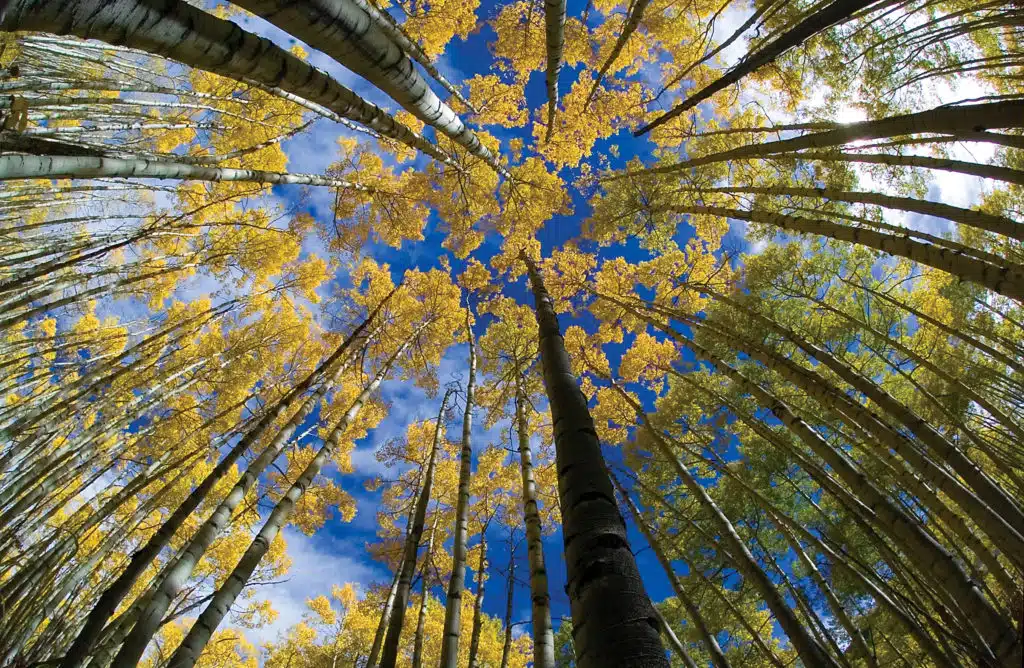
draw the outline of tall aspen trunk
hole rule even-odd
[[[500,668],[508,668],[509,659],[512,641],[512,629],[513,619],[512,619],[514,603],[516,559],[515,558],[515,545],[510,543],[511,547],[507,572],[506,593],[506,600],[504,620],[504,633],[502,653]]]
[[[444,628],[441,643],[440,668],[457,668],[461,629],[462,593],[465,587],[466,560],[468,529],[472,451],[471,437],[476,367],[475,341],[472,331],[472,318],[467,305],[466,314],[467,335],[469,350],[469,366],[465,409],[463,417],[462,439],[453,549],[453,566],[447,589]]]
[[[376,668],[381,648],[383,641],[395,603],[400,577],[402,570],[402,562],[399,561],[384,605],[367,662],[367,668]]]
[[[546,76],[545,80],[548,98],[547,113],[547,126],[545,138],[545,142],[549,142],[553,133],[556,108],[559,101],[558,81],[562,65],[564,45],[564,31],[567,11],[566,0],[544,0],[545,14]]]
[[[380,666],[384,668],[394,668],[397,663],[400,639],[410,595],[413,574],[416,566],[418,549],[424,526],[427,508],[430,500],[431,490],[437,454],[443,434],[444,415],[452,390],[445,391],[439,411],[432,446],[428,460],[419,497],[416,505],[412,528],[407,535],[405,544],[400,578],[394,606],[383,645]]]
[[[553,425],[567,573],[567,588],[574,626],[576,654],[580,668],[629,667],[666,668],[669,664],[659,636],[658,623],[627,540],[626,526],[618,509],[587,403],[572,373],[551,299],[533,262],[522,251],[520,256],[526,265],[534,295],[542,365]]]
[[[338,363],[390,299],[393,292],[385,298],[324,363],[282,398],[239,442],[214,468],[161,526],[144,547],[134,553],[127,567],[104,592],[90,613],[85,624],[66,654],[60,668],[76,668],[84,663],[107,622],[142,573],[170,541],[178,530],[243,454],[262,437],[263,433],[295,403],[321,376]]]
[[[542,532],[537,500],[530,443],[530,431],[525,407],[526,399],[521,369],[516,367],[516,426],[521,475],[525,526],[530,574],[531,612],[534,653],[533,663],[536,668],[554,668],[554,639],[550,608],[550,597],[546,567],[543,553]]]
[[[868,247],[893,255],[907,258],[985,287],[992,291],[1024,303],[1024,268],[1017,265],[998,266],[960,255],[946,249],[900,237],[867,229],[841,225],[822,219],[813,219],[757,210],[744,210],[719,207],[687,206],[672,208],[681,213],[707,214],[775,226],[790,232],[813,234]]]
[[[452,139],[469,153],[481,159],[497,171],[503,172],[492,154],[449,106],[437,96],[419,73],[413,62],[360,5],[352,0],[283,4],[270,0],[238,0],[237,4],[259,16],[324,53],[373,84],[421,121]]]
[[[486,587],[487,551],[486,535],[482,532],[480,544],[480,556],[476,575],[477,589],[474,604],[474,613],[469,650],[468,663],[469,668],[479,668],[478,654],[483,618],[482,610]]]
[[[858,11],[873,4],[876,0],[836,0],[829,5],[807,16],[799,23],[755,52],[746,54],[740,62],[720,77],[693,94],[664,114],[635,132],[634,136],[639,136],[665,123],[697,105],[718,92],[739,81],[764,66],[772,62],[786,51],[797,46],[814,35],[828,28],[834,24],[845,20]]]
[[[661,631],[667,640],[669,645],[682,662],[686,668],[699,668],[689,654],[685,647],[681,642],[668,622],[655,605],[654,609],[660,625]]]
[[[75,178],[107,178],[111,177],[192,180],[217,182],[224,181],[254,182],[268,184],[286,184],[307,185],[364,191],[370,190],[365,186],[344,180],[309,174],[299,174],[205,166],[180,162],[134,158],[48,155],[44,156],[22,155],[2,155],[0,159],[0,180]]]
[[[421,573],[421,600],[414,639],[414,648],[412,660],[412,668],[421,668],[423,657],[423,649],[425,638],[425,628],[427,616],[427,608],[430,576],[429,567],[434,544],[439,514],[435,513],[425,551]]]

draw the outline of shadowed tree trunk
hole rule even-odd
[[[658,621],[644,587],[626,536],[626,526],[619,512],[587,403],[572,372],[552,302],[534,262],[521,252],[520,257],[526,265],[535,300],[541,358],[553,425],[567,573],[567,588],[575,631],[576,654],[580,668],[629,667],[666,668],[669,664],[660,639]]]

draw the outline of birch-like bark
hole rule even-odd
[[[695,158],[655,169],[660,172],[672,171],[737,159],[768,156],[808,149],[821,149],[859,141],[924,133],[956,136],[994,128],[1018,128],[1024,126],[1024,101],[1013,100],[970,105],[939,107],[920,112],[849,124],[831,130],[763,143],[751,144]]]
[[[812,198],[825,198],[836,201],[871,204],[889,209],[913,212],[946,219],[961,224],[1024,241],[1024,225],[1006,217],[921,199],[902,197],[873,192],[855,191],[847,191],[830,188],[812,188],[781,186],[760,187],[728,186],[727,187],[707,189],[701,192],[749,193],[754,194],[787,195]]]
[[[699,668],[675,633],[671,626],[655,605],[654,610],[659,622],[661,631],[667,640],[669,645],[682,662],[686,668]]]
[[[80,179],[105,178],[113,177],[213,181],[235,181],[271,184],[311,185],[351,190],[370,191],[369,187],[348,181],[310,174],[298,174],[205,166],[180,162],[131,158],[50,155],[46,156],[20,155],[2,155],[0,159],[0,180],[76,178]]]
[[[425,625],[426,625],[430,575],[430,566],[439,515],[435,507],[435,514],[425,549],[423,563],[421,570],[421,603],[419,610],[416,629],[414,637],[414,644],[412,662],[412,668],[422,668],[423,651],[425,636]]]
[[[547,128],[544,142],[549,142],[553,133],[556,108],[559,100],[558,81],[562,65],[564,45],[564,31],[566,19],[566,0],[545,0],[546,71],[546,86],[548,98],[547,113]]]
[[[453,391],[449,388],[444,395],[438,415],[433,442],[427,464],[419,497],[417,501],[411,529],[407,534],[403,553],[401,575],[392,614],[389,623],[383,646],[380,664],[381,668],[394,668],[397,663],[400,639],[406,610],[410,595],[412,580],[417,561],[418,548],[422,534],[429,502],[437,454],[444,431],[444,415],[448,400]]]
[[[575,633],[578,665],[582,668],[599,668],[628,665],[667,668],[668,662],[659,636],[657,622],[626,536],[626,527],[618,509],[587,403],[572,372],[550,296],[534,263],[522,252],[519,257],[526,265],[534,297],[545,386],[551,412],[556,448],[556,460],[567,572],[567,587]]]
[[[585,110],[593,99],[601,82],[622,51],[630,37],[637,29],[643,17],[643,13],[651,0],[633,0],[631,7],[620,32],[612,49],[596,74],[594,82],[583,106]]]
[[[510,654],[512,641],[512,635],[514,596],[516,583],[515,579],[516,561],[516,556],[515,554],[517,545],[510,542],[510,552],[506,583],[506,600],[504,620],[504,632],[501,663],[499,668],[508,668]]]
[[[253,79],[267,85],[277,87],[321,105],[345,117],[368,126],[381,134],[421,151],[442,162],[449,159],[424,138],[325,74],[268,40],[242,30],[237,24],[219,18],[179,0],[166,0],[156,3],[133,0],[16,0],[7,5],[0,16],[0,29],[11,31],[30,30],[95,39],[156,54],[236,80]]]
[[[534,649],[533,665],[539,668],[554,668],[554,634],[551,619],[549,586],[543,550],[541,522],[538,507],[530,444],[530,431],[526,414],[526,400],[521,370],[516,367],[516,428],[520,461],[524,515],[530,575],[532,633]]]
[[[466,403],[463,417],[462,438],[453,548],[453,565],[447,588],[444,626],[441,643],[440,668],[457,668],[461,629],[462,593],[465,587],[466,560],[468,529],[472,452],[471,436],[476,366],[475,340],[473,335],[471,313],[467,305],[466,314],[467,340],[469,348],[469,363],[467,387],[465,398]]]
[[[376,668],[385,633],[393,610],[398,588],[403,563],[399,561],[383,608],[369,656],[366,664],[367,668]]]
[[[259,16],[324,53],[375,85],[424,123],[442,133],[500,173],[507,175],[491,153],[451,108],[436,95],[420,75],[411,59],[381,29],[377,22],[353,0],[313,0],[309,2],[283,4],[274,0],[239,0],[237,4]]]

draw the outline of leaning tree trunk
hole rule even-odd
[[[659,626],[663,634],[666,638],[670,646],[683,663],[686,668],[699,668],[675,633],[671,626],[658,609],[654,606],[654,610],[659,622]]]
[[[534,294],[542,365],[553,424],[567,576],[567,589],[575,631],[576,655],[580,668],[600,668],[618,666],[668,667],[668,662],[659,636],[657,621],[627,540],[626,527],[617,506],[587,402],[572,373],[551,299],[533,262],[522,251],[520,256],[526,265]]]
[[[543,551],[542,530],[537,500],[530,444],[530,433],[526,411],[526,399],[523,380],[519,365],[515,368],[516,406],[516,426],[522,483],[522,492],[529,566],[530,570],[531,612],[534,652],[534,667],[539,668],[554,668],[554,637],[551,619],[549,585]]]
[[[110,177],[215,181],[237,181],[270,184],[288,184],[322,186],[352,190],[369,191],[368,187],[348,181],[310,174],[298,174],[204,166],[171,161],[136,158],[49,155],[45,156],[21,155],[2,155],[0,159],[0,181],[17,179],[104,178]]]
[[[383,645],[380,668],[394,668],[397,663],[400,639],[411,588],[413,574],[416,566],[418,549],[425,521],[427,508],[430,500],[431,489],[437,454],[443,434],[444,413],[452,391],[450,388],[443,396],[438,416],[432,445],[427,464],[419,497],[416,505],[412,528],[407,534],[400,577],[394,605]]]
[[[508,668],[510,654],[512,641],[512,619],[514,602],[516,561],[515,560],[515,545],[510,542],[511,547],[507,572],[506,593],[506,601],[504,623],[504,635],[500,668]]]
[[[622,28],[609,54],[602,64],[596,75],[583,108],[587,108],[593,99],[601,82],[622,51],[631,36],[638,27],[645,11],[651,0],[633,0]]]
[[[795,26],[755,52],[747,55],[735,66],[726,73],[650,123],[637,130],[634,135],[639,136],[665,123],[702,102],[718,92],[737,82],[762,67],[772,62],[786,51],[799,45],[811,37],[837,23],[845,20],[858,11],[872,4],[877,0],[836,0],[832,4],[808,16]]]
[[[444,628],[441,641],[440,668],[457,668],[461,628],[462,593],[465,587],[466,557],[466,546],[468,531],[472,451],[471,437],[476,365],[476,357],[470,310],[467,305],[466,316],[467,335],[469,350],[469,366],[466,396],[466,404],[463,418],[462,439],[453,549],[453,566],[447,589]]]
[[[1019,265],[998,266],[960,255],[948,250],[895,235],[884,234],[868,229],[840,225],[824,219],[812,219],[759,210],[744,210],[719,207],[697,206],[671,207],[679,213],[707,214],[775,226],[790,232],[818,235],[875,249],[895,256],[904,257],[948,273],[1020,302],[1024,302],[1024,268]]]
[[[223,585],[214,593],[213,597],[172,656],[168,664],[174,668],[191,668],[195,664],[214,632],[228,612],[277,536],[284,527],[295,506],[315,477],[334,454],[343,436],[366,402],[388,375],[393,364],[415,339],[416,333],[397,348],[373,379],[356,398],[349,409],[332,430],[326,441],[300,475],[279,501],[250,545]]]
[[[366,664],[367,668],[376,668],[382,644],[394,606],[397,593],[403,563],[399,561],[385,602],[374,638],[370,653]]]
[[[281,399],[239,442],[213,469],[161,526],[144,547],[134,553],[127,567],[104,592],[90,613],[85,624],[66,654],[60,668],[76,668],[84,663],[107,622],[140,575],[167,545],[181,526],[202,502],[213,488],[228,472],[236,461],[252,446],[273,423],[288,411],[292,404],[341,358],[389,300],[390,294],[341,345],[335,353],[304,380]]]
[[[412,660],[412,668],[421,668],[422,664],[426,622],[427,618],[430,573],[429,569],[435,538],[439,513],[435,507],[435,514],[425,551],[421,572],[421,600],[414,639],[414,648]]]
[[[250,11],[327,55],[367,80],[388,95],[419,120],[447,136],[500,173],[504,172],[490,152],[452,109],[434,93],[413,62],[358,3],[351,0],[334,0],[330,2],[307,2],[283,4],[274,0],[237,0],[236,4]]]
[[[952,135],[966,135],[982,129],[1024,128],[1024,101],[1013,100],[971,105],[939,107],[925,111],[844,125],[834,129],[792,138],[746,145],[657,168],[651,171],[674,171],[737,159],[764,157],[808,149],[818,150],[865,140],[886,138],[921,133]]]
[[[321,105],[338,114],[368,126],[381,134],[421,151],[442,162],[449,162],[449,158],[435,146],[376,106],[364,100],[332,78],[267,39],[244,31],[235,23],[221,19],[179,0],[112,0],[14,0],[0,14],[0,29],[8,31],[30,30],[95,39],[160,55],[234,80],[253,79],[264,85],[279,88]]]

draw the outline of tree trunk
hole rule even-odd
[[[476,366],[475,342],[472,331],[471,314],[467,305],[466,317],[467,335],[469,350],[469,366],[466,396],[466,404],[463,418],[462,439],[453,549],[453,566],[447,589],[444,628],[441,644],[440,668],[457,668],[461,629],[462,592],[465,586],[466,558],[468,530],[472,450],[471,438]]]
[[[631,35],[635,32],[641,21],[645,10],[651,0],[633,0],[632,4],[621,30],[612,49],[598,71],[583,108],[587,108],[594,97],[598,88],[604,77],[620,54]]]
[[[513,612],[515,587],[516,583],[515,578],[516,563],[515,554],[517,545],[510,542],[510,551],[509,562],[507,571],[506,594],[506,600],[504,622],[504,634],[501,659],[500,668],[508,668],[512,639]]]
[[[403,566],[402,560],[397,565],[391,586],[383,608],[366,666],[368,668],[376,668],[381,648],[384,638],[393,610]]]
[[[662,633],[667,639],[669,644],[672,649],[680,659],[686,668],[698,668],[698,667],[676,635],[674,631],[659,610],[654,606],[655,613],[658,619]]]
[[[1016,128],[1024,126],[1024,101],[1014,100],[971,105],[939,107],[920,112],[849,124],[827,131],[774,141],[747,145],[670,165],[671,171],[731,160],[791,153],[805,149],[820,149],[847,144],[858,141],[924,133],[950,135],[960,135],[987,128]]]
[[[521,371],[518,364],[515,371],[516,401],[516,428],[521,471],[524,517],[530,573],[531,613],[534,654],[533,665],[537,668],[554,668],[554,637],[551,619],[549,587],[543,549],[541,524],[537,502],[530,443],[530,431],[526,414],[526,399]]]
[[[723,75],[651,122],[634,132],[634,136],[640,136],[665,123],[702,102],[718,92],[739,81],[760,68],[772,62],[786,51],[799,45],[816,34],[825,30],[835,24],[846,20],[856,12],[874,3],[877,0],[836,0],[828,6],[804,18],[800,23],[762,47],[755,52],[746,54],[740,62]]]
[[[452,390],[448,389],[445,393],[441,403],[436,425],[433,443],[427,464],[422,486],[415,510],[412,528],[407,535],[405,545],[400,579],[393,610],[382,650],[380,668],[394,668],[397,663],[400,639],[409,598],[413,574],[416,566],[418,549],[423,530],[427,509],[430,499],[431,489],[437,454],[444,431],[444,413]]]
[[[546,70],[546,85],[548,98],[547,115],[547,126],[545,142],[549,142],[553,132],[556,109],[559,100],[558,81],[562,65],[564,42],[564,30],[566,19],[566,0],[545,0],[546,54],[547,59]]]
[[[567,590],[571,607],[579,668],[630,667],[667,668],[668,662],[659,636],[657,621],[627,540],[625,524],[618,509],[587,403],[571,371],[552,301],[533,262],[522,252],[520,256],[526,265],[534,295],[545,386],[552,416],[567,573]]]
[[[425,636],[425,628],[427,616],[427,607],[429,592],[429,584],[430,576],[429,567],[434,544],[439,514],[436,509],[424,555],[423,564],[421,570],[421,600],[414,639],[414,648],[412,660],[412,668],[422,668],[423,648]]]
[[[935,268],[979,285],[1020,302],[1024,302],[1024,268],[996,266],[957,254],[950,251],[895,235],[884,234],[871,230],[841,225],[822,219],[811,219],[758,210],[749,211],[719,207],[689,206],[672,208],[680,213],[706,214],[770,225],[792,232],[819,235],[872,248],[895,256],[904,257]]]
[[[486,559],[487,551],[486,537],[482,532],[480,546],[480,557],[476,574],[477,590],[474,605],[474,614],[468,660],[469,668],[479,668],[478,654],[480,637],[482,628],[482,609],[485,592],[487,563]]]
[[[419,73],[412,61],[380,28],[379,24],[353,0],[326,0],[289,4],[268,0],[238,0],[237,4],[324,53],[373,84],[392,98],[422,122],[442,133],[500,173],[504,172],[490,152],[448,105],[439,99]]]
[[[108,178],[112,177],[214,181],[236,181],[272,184],[287,184],[310,185],[364,191],[371,190],[365,186],[347,181],[309,174],[297,174],[204,166],[179,162],[132,158],[74,156],[58,156],[4,155],[0,158],[0,180],[26,179],[89,178]]]

